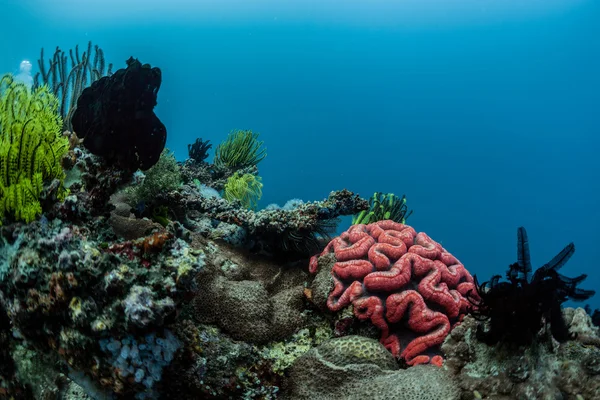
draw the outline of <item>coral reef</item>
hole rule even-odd
[[[164,325],[173,319],[176,305],[195,289],[194,277],[204,266],[204,256],[200,250],[193,250],[182,239],[172,239],[166,234],[157,234],[132,242],[119,242],[103,245],[85,238],[92,233],[84,228],[65,225],[56,220],[47,224],[35,223],[26,226],[14,227],[11,237],[24,239],[7,245],[18,247],[9,261],[8,270],[0,284],[1,300],[14,331],[44,353],[50,352],[59,359],[58,363],[90,375],[106,390],[124,395],[128,393],[151,393],[151,388],[142,383],[128,380],[111,367],[113,360],[107,352],[103,357],[102,342],[135,338],[140,343],[145,343],[140,337],[161,333]]]
[[[235,225],[242,228],[252,240],[253,247],[261,252],[299,259],[309,256],[321,248],[320,237],[327,239],[329,233],[337,223],[337,217],[344,215],[351,215],[368,208],[368,202],[348,190],[331,192],[326,200],[305,203],[292,210],[264,210],[256,211],[240,208],[226,200],[216,197],[198,196],[198,189],[185,184],[180,190],[160,194],[155,198],[156,204],[167,205],[178,220],[191,230],[195,230],[204,218]]]
[[[76,158],[74,167],[67,174],[66,179],[70,193],[63,202],[56,205],[48,214],[49,218],[60,218],[66,221],[79,224],[89,223],[99,217],[109,217],[114,208],[111,198],[124,185],[132,181],[133,174],[129,171],[123,170],[115,166],[106,164],[102,159],[84,150],[77,148],[73,152]]]
[[[46,71],[42,52],[41,76],[52,88],[37,85],[33,92],[6,75],[0,83],[0,165],[3,169],[0,188],[5,224],[0,227],[0,398],[20,400],[155,399],[448,399],[590,399],[600,397],[600,337],[592,309],[560,309],[565,299],[584,300],[593,294],[576,287],[586,277],[566,278],[557,272],[575,250],[572,244],[530,277],[531,267],[525,231],[519,230],[518,262],[509,268],[507,284],[494,276],[489,284],[478,285],[460,262],[435,241],[403,223],[410,214],[404,197],[376,192],[368,202],[349,190],[334,191],[321,201],[290,200],[284,205],[255,210],[262,191],[257,165],[267,154],[253,131],[234,131],[216,149],[213,163],[206,162],[211,144],[200,139],[188,146],[189,159],[179,164],[165,148],[166,129],[153,112],[161,82],[161,71],[131,58],[126,67],[105,78],[103,52],[97,47],[93,63],[91,43],[83,55],[71,52],[72,71],[67,74],[67,56],[57,49]],[[59,101],[49,90],[60,96],[61,113],[71,118],[75,132],[60,133]],[[341,217],[353,215],[354,225],[331,241]],[[527,341],[512,340],[523,332]]]
[[[381,332],[381,342],[395,356],[403,359],[410,365],[429,363],[439,365],[443,362],[440,355],[427,355],[431,348],[441,344],[450,331],[452,326],[468,312],[470,305],[466,297],[474,289],[473,278],[458,260],[425,234],[416,232],[412,227],[388,220],[367,225],[355,225],[338,237],[331,241],[320,255],[311,258],[309,272],[315,273],[320,269],[333,277],[334,286],[327,298],[327,307],[332,311],[338,311],[350,305],[354,307],[354,315],[361,320],[370,320]],[[415,334],[402,349],[400,336],[391,329],[398,324],[404,325]],[[336,255],[333,260],[326,256],[332,252]]]
[[[77,106],[72,118],[73,131],[84,140],[84,146],[92,153],[102,157],[109,163],[131,171],[138,169],[146,170],[157,163],[166,143],[166,129],[153,110],[157,103],[157,94],[161,84],[161,70],[156,67],[152,68],[147,64],[142,65],[138,60],[132,57],[127,62],[127,68],[118,70],[109,77],[104,77],[96,81],[82,92],[77,101]]]
[[[262,355],[260,349],[241,341],[235,341],[223,334],[215,327],[194,324],[189,320],[183,320],[173,328],[182,342],[184,349],[178,353],[174,362],[179,368],[175,371],[171,369],[166,369],[162,379],[169,382],[169,388],[161,394],[161,399],[185,399],[190,398],[213,399],[259,399],[270,400],[278,398],[281,377],[272,371],[271,361]]]
[[[469,315],[446,339],[441,349],[446,353],[445,367],[452,375],[463,394],[463,398],[496,399],[522,399],[526,400],[559,398],[577,400],[598,398],[600,391],[600,347],[577,340],[567,341],[561,344],[551,339],[514,348],[503,343],[492,346],[478,340],[476,333],[479,323]],[[588,332],[598,340],[597,332],[583,309],[565,309],[564,313],[568,329],[574,337],[577,332]],[[541,331],[540,335],[548,334]]]
[[[138,184],[128,187],[125,191],[129,204],[134,207],[141,203],[151,205],[153,198],[161,192],[165,192],[175,190],[182,183],[182,179],[174,154],[165,149],[161,155],[157,163],[145,172],[144,176]]]
[[[476,323],[471,316],[458,325],[470,305],[465,296],[478,301],[474,283],[462,264],[424,234],[391,220],[354,226],[328,244],[318,232],[330,230],[339,215],[351,215],[368,208],[367,202],[348,190],[332,192],[326,200],[315,202],[291,201],[289,205],[254,212],[219,197],[214,188],[200,184],[168,187],[158,184],[152,198],[154,206],[170,208],[166,226],[136,216],[120,187],[140,183],[141,175],[122,170],[76,147],[73,173],[65,180],[73,193],[36,222],[4,226],[0,231],[4,242],[0,252],[0,312],[0,362],[0,396],[18,399],[188,399],[302,399],[314,398],[457,399],[519,397],[531,399],[562,392],[574,399],[594,398],[600,391],[597,379],[598,330],[584,310],[565,310],[564,319],[571,339],[564,343],[538,340],[528,347],[517,349],[527,361],[514,361],[513,349],[477,342]],[[305,250],[296,260],[273,257],[275,248],[287,255],[295,245]],[[318,253],[309,264],[314,279],[305,269],[309,247]],[[174,172],[186,166],[170,163]]]

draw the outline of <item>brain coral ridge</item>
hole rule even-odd
[[[474,279],[459,261],[425,233],[418,233],[410,226],[387,220],[366,225],[362,224],[355,225],[328,244],[321,254],[311,258],[309,268],[310,273],[316,273],[319,266],[319,257],[333,252],[336,260],[331,271],[335,287],[328,296],[327,305],[331,311],[337,311],[351,304],[354,306],[354,315],[361,320],[369,320],[381,330],[381,342],[396,357],[402,358],[410,365],[429,363],[441,365],[443,359],[438,355],[431,357],[425,354],[430,348],[440,345],[451,330],[452,324],[460,321],[472,305],[466,297],[475,295]],[[392,329],[390,324],[404,323],[415,339],[408,340],[403,349],[397,329]]]

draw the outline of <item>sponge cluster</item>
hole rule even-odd
[[[163,368],[165,367],[173,360],[175,352],[180,348],[181,342],[169,330],[165,330],[164,337],[159,337],[154,332],[137,339],[130,335],[119,340],[114,338],[101,339],[100,344],[101,350],[110,355],[111,363],[119,372],[119,376],[122,378],[133,376],[136,383],[143,384],[147,390],[151,390],[156,382],[161,380]],[[142,392],[136,397],[141,399],[147,398]]]

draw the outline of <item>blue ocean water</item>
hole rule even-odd
[[[600,40],[600,2],[593,0],[479,0],[337,1],[333,0],[195,1],[187,0],[151,1],[0,0],[3,21],[0,25],[0,72],[16,72],[22,59],[30,59],[35,67],[42,46],[48,56],[56,46],[66,49],[92,41],[103,48],[107,59],[120,69],[131,55],[164,71],[156,112],[168,128],[168,146],[181,160],[187,156],[187,145],[199,137],[219,143],[231,129],[251,129],[260,133],[269,154],[259,166],[264,185],[263,205],[295,198],[318,201],[332,190],[347,188],[368,198],[374,191],[405,193],[414,212],[408,223],[439,241],[481,279],[504,271],[516,258],[516,227],[527,227],[534,266],[547,262],[568,243],[574,240],[577,252],[561,272],[570,277],[584,272],[590,275],[582,287],[600,291],[600,269],[598,265],[600,214]],[[600,308],[600,292],[589,304]],[[350,220],[342,221],[340,231],[346,228]]]

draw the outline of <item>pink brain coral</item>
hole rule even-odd
[[[351,304],[354,306],[354,315],[361,320],[368,320],[381,330],[381,342],[396,357],[402,358],[410,365],[429,363],[441,365],[443,359],[438,354],[432,357],[426,354],[429,349],[441,344],[450,331],[452,324],[461,320],[472,304],[466,299],[470,291],[472,297],[476,293],[472,277],[462,264],[439,244],[424,233],[418,233],[410,226],[387,220],[365,225],[355,225],[331,241],[321,254],[311,258],[309,268],[310,273],[317,273],[319,257],[333,252],[336,260],[331,271],[335,286],[327,299],[327,306],[332,311],[337,311]],[[411,336],[402,347],[399,333],[403,330]],[[401,325],[409,330],[397,329]]]

